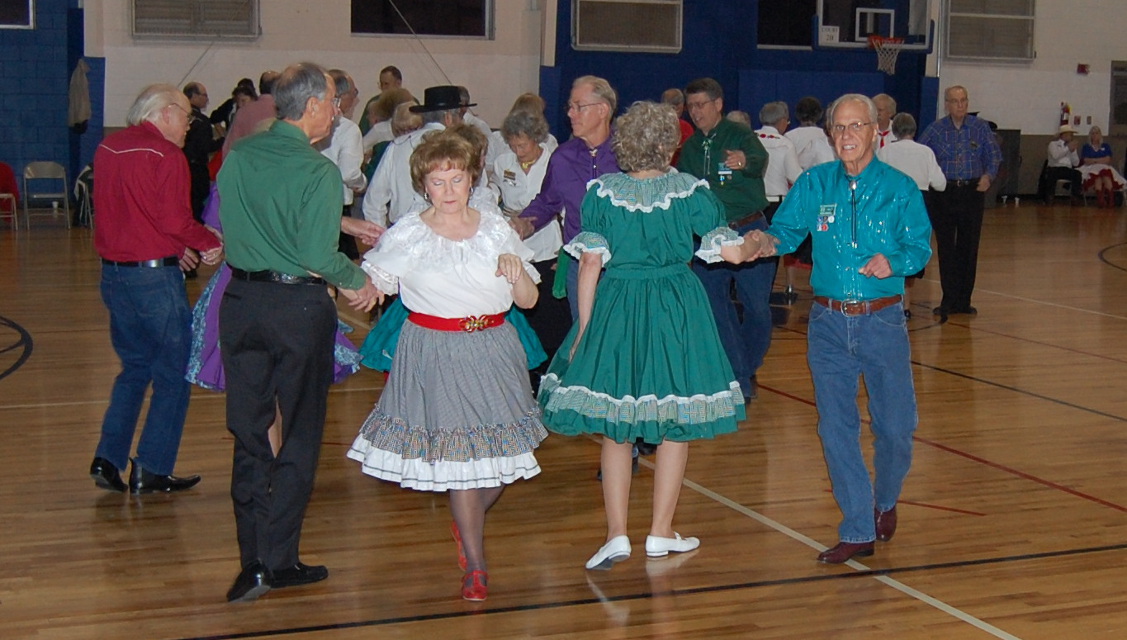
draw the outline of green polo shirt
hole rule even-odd
[[[313,147],[304,133],[294,125],[278,120],[266,132],[246,138],[233,146],[226,158],[217,179],[220,201],[220,219],[223,229],[227,261],[231,266],[247,271],[271,270],[297,276],[319,275],[332,284],[347,289],[359,289],[365,284],[366,274],[338,250],[342,204],[341,175],[337,167]]]
[[[752,131],[727,119],[722,119],[706,136],[699,129],[684,143],[677,166],[678,170],[708,181],[711,189],[725,205],[727,222],[732,222],[765,209],[767,202],[763,177],[768,163],[768,153]],[[726,176],[720,169],[726,158],[725,150],[742,150],[747,158],[746,166],[732,171]]]

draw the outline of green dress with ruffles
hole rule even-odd
[[[570,361],[568,357],[578,331],[577,322],[557,353],[541,383],[538,398],[549,430],[565,435],[601,434],[621,443],[641,438],[650,443],[703,439],[735,431],[745,415],[742,393],[722,346],[704,288],[689,266],[694,254],[694,235],[703,238],[696,255],[707,262],[717,262],[721,245],[739,244],[743,240],[724,224],[723,206],[705,182],[672,169],[656,178],[636,179],[622,173],[605,175],[591,183],[582,204],[582,231],[564,248],[575,257],[591,251],[601,255],[605,268],[598,284],[589,324]]]

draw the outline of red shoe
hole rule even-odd
[[[475,570],[464,575],[462,581],[462,598],[468,601],[478,602],[486,600],[487,596],[487,587],[488,577],[486,571]]]
[[[874,543],[870,541],[862,543],[854,543],[840,542],[835,546],[819,554],[817,558],[818,562],[826,564],[842,564],[855,557],[865,557],[874,555]]]
[[[467,561],[460,532],[456,522],[452,521],[451,526],[451,533],[457,545],[458,559],[459,568],[464,572],[467,568]]]

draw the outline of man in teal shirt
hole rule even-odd
[[[728,226],[740,234],[765,229],[767,225],[763,212],[767,205],[763,178],[768,162],[768,153],[752,131],[723,117],[723,89],[712,77],[693,80],[685,89],[686,105],[697,130],[683,145],[677,169],[708,181],[710,188],[724,204]],[[693,269],[704,285],[715,317],[720,338],[747,401],[757,395],[756,374],[770,345],[772,326],[770,295],[775,275],[775,261],[761,260],[749,265],[733,265],[726,263],[707,265],[694,261]],[[731,294],[733,281],[739,303],[744,308],[741,321]]]
[[[353,307],[366,311],[377,301],[378,292],[363,271],[338,250],[342,202],[339,169],[311,145],[329,135],[339,111],[333,82],[321,67],[306,62],[284,70],[273,88],[278,118],[266,132],[242,140],[232,148],[219,175],[220,217],[225,233],[232,278],[220,305],[220,344],[227,384],[227,424],[234,437],[232,491],[242,569],[228,593],[228,601],[252,601],[271,589],[313,583],[329,576],[326,567],[301,564],[298,549],[304,514],[313,485],[325,420],[328,390],[332,377],[336,307],[324,284],[334,284]],[[278,412],[284,440],[276,458],[266,435]]]
[[[875,105],[865,96],[847,93],[830,106],[828,118],[839,161],[812,167],[797,180],[765,233],[753,232],[744,238],[748,259],[793,252],[809,232],[812,237],[814,264],[811,279],[815,297],[809,316],[808,355],[819,415],[818,429],[835,497],[844,517],[839,528],[840,543],[817,556],[820,562],[835,564],[874,553],[874,540],[890,540],[897,524],[896,504],[911,464],[912,436],[918,421],[910,360],[910,351],[902,300],[904,278],[921,270],[930,257],[930,226],[922,196],[912,179],[874,158],[877,113]],[[871,481],[860,446],[860,417],[857,405],[858,377],[864,375],[874,441],[875,482]]]

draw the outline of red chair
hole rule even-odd
[[[13,229],[18,230],[19,226],[17,214],[19,199],[19,191],[18,182],[12,167],[6,163],[0,162],[0,220],[11,217]]]

